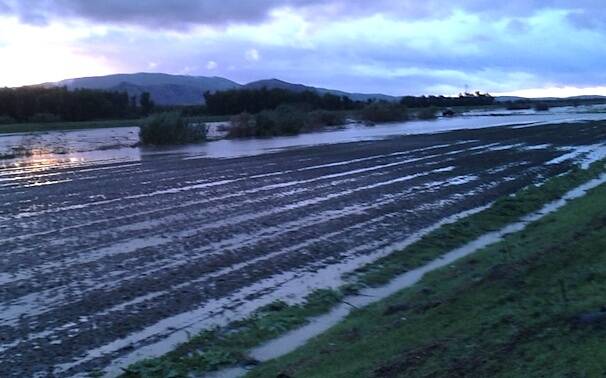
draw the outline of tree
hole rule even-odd
[[[155,104],[151,98],[150,93],[148,92],[143,92],[141,95],[140,99],[140,103],[142,110],[142,114],[146,116],[149,115],[155,106]]]

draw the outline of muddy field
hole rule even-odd
[[[139,160],[104,164],[37,163],[17,162],[4,165],[0,172],[0,376],[69,376],[166,350],[184,334],[205,325],[242,315],[274,297],[295,300],[317,287],[336,285],[340,274],[374,258],[416,232],[454,214],[485,205],[500,196],[567,170],[574,161],[588,161],[605,156],[606,126],[590,123],[573,125],[547,125],[531,127],[499,127],[283,150],[275,153],[227,159],[192,158],[179,154],[149,154]]]

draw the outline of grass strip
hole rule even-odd
[[[416,285],[368,307],[353,312],[347,319],[293,353],[260,366],[249,373],[250,377],[430,377],[599,377],[606,375],[606,253],[606,185],[602,185],[581,198],[572,201],[555,213],[529,225],[525,230],[507,236],[503,241],[483,249],[446,267],[428,274]]]
[[[246,351],[264,342],[305,324],[309,318],[327,312],[337,303],[341,300],[342,296],[339,292],[322,288],[310,294],[302,305],[289,305],[280,301],[274,302],[256,311],[251,317],[232,323],[225,329],[218,328],[204,331],[176,348],[176,349],[161,357],[144,360],[128,367],[123,377],[187,377],[194,373],[199,374],[215,370],[221,367],[238,364],[250,364],[255,363],[246,355]]]

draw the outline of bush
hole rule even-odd
[[[149,117],[141,128],[139,134],[141,142],[146,145],[158,145],[181,144],[192,143],[202,141],[206,139],[206,127],[192,126],[186,124],[180,112],[168,112],[154,115]]]
[[[408,115],[405,107],[397,103],[381,102],[376,102],[368,105],[360,112],[361,120],[378,123],[393,122],[404,121],[408,119]]]
[[[308,113],[296,107],[285,105],[280,105],[273,113],[273,119],[277,133],[276,135],[297,135],[305,126],[307,121]]]
[[[267,137],[285,135],[296,135],[303,131],[316,130],[323,127],[341,125],[345,122],[344,118],[340,113],[328,111],[307,111],[305,106],[287,105],[283,105],[271,111],[263,111],[254,116],[247,113],[243,113],[231,119],[232,125],[227,136],[231,138],[252,137]]]
[[[255,117],[250,114],[245,112],[235,116],[230,119],[231,126],[228,131],[228,137],[237,138],[250,137],[254,136],[255,132]]]
[[[270,111],[263,111],[254,116],[244,113],[236,117],[232,120],[232,127],[227,137],[267,137],[283,135],[296,135],[303,129],[306,123],[306,113],[292,106],[279,106],[276,110]]]
[[[424,108],[417,112],[417,118],[423,120],[427,120],[436,119],[438,111],[437,107],[432,106],[430,107]]]
[[[311,130],[321,128],[327,126],[339,126],[345,124],[345,118],[341,113],[330,111],[317,110],[308,114],[306,122],[306,128]]]

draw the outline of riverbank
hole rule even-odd
[[[501,241],[427,275],[416,285],[368,307],[355,311],[344,321],[291,354],[258,367],[249,373],[249,377],[418,377],[485,376],[506,377],[555,376],[602,376],[606,368],[606,350],[602,347],[606,334],[606,312],[603,294],[606,287],[606,186],[602,185],[582,197],[571,202],[557,212],[529,225],[525,230],[511,234]]]

